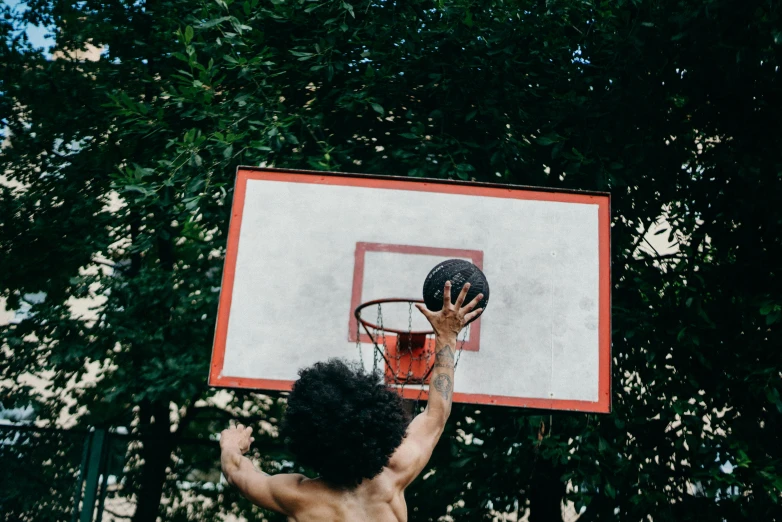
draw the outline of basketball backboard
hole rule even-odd
[[[425,276],[437,263],[450,258],[467,259],[482,269],[491,284],[491,299],[485,314],[471,325],[454,379],[454,401],[471,403],[598,412],[610,412],[610,198],[606,193],[566,192],[451,181],[240,167],[237,175],[209,381],[210,385],[268,390],[289,390],[299,369],[334,356],[373,365],[373,348],[357,323],[353,312],[360,303],[383,298],[420,299]],[[408,306],[382,308],[384,324],[410,325],[413,330],[426,329],[429,323],[416,311],[410,316]],[[405,397],[418,398],[422,390],[410,387],[400,391]]]

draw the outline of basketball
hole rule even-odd
[[[480,293],[484,296],[476,307],[486,309],[489,298],[489,284],[483,272],[471,262],[460,259],[451,259],[442,262],[435,266],[426,277],[423,287],[423,297],[426,307],[432,311],[439,311],[442,307],[444,286],[446,281],[450,280],[452,284],[451,293],[451,299],[454,304],[465,283],[471,284],[465,299],[464,304],[468,303]]]

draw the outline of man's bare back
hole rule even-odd
[[[299,505],[295,515],[288,517],[290,521],[302,522],[313,521],[344,521],[355,522],[366,521],[391,522],[407,520],[407,511],[403,491],[398,488],[392,476],[384,471],[373,479],[364,481],[354,489],[350,490],[335,489],[320,479],[303,479],[298,486],[300,496]]]
[[[463,305],[469,285],[464,286],[455,304],[451,304],[450,285],[449,281],[445,287],[442,310],[435,313],[417,305],[433,326],[436,335],[435,362],[432,372],[427,408],[408,425],[405,437],[380,473],[371,479],[365,479],[354,488],[336,488],[320,478],[311,479],[299,474],[286,474],[270,475],[257,471],[249,459],[244,456],[253,440],[251,428],[238,425],[222,432],[220,441],[222,468],[228,482],[238,488],[245,497],[261,507],[287,515],[290,521],[301,522],[406,521],[408,514],[403,492],[425,467],[443,431],[451,409],[454,372],[454,350],[457,335],[464,325],[482,312],[480,308],[473,310],[482,297],[481,293],[467,305]]]

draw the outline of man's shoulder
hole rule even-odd
[[[296,473],[282,473],[270,476],[270,480],[274,482],[273,491],[277,501],[287,507],[294,509],[302,500],[306,494],[305,483],[310,480],[306,476]]]
[[[401,491],[395,472],[386,466],[380,474],[371,479],[366,479],[354,488],[344,488],[336,487],[321,478],[304,478],[298,483],[297,488],[301,495],[307,498],[318,498],[322,500],[326,498],[334,498],[341,500],[348,498],[371,498],[386,497],[391,498]]]
[[[392,480],[398,479],[400,475],[405,475],[409,473],[409,470],[415,467],[417,463],[419,453],[417,445],[413,441],[406,439],[395,451],[390,458],[387,466],[381,474]]]
[[[329,510],[340,504],[339,491],[332,487],[320,478],[309,478],[302,475],[297,475],[289,474],[286,479],[288,483],[285,488],[285,499],[281,499],[289,510],[290,514],[297,516],[311,512],[314,510],[321,512],[325,509]]]

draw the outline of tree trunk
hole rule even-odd
[[[166,470],[171,461],[171,453],[173,449],[173,435],[170,431],[170,423],[168,406],[164,404],[156,404],[147,406],[147,412],[142,411],[142,421],[147,423],[146,429],[142,429],[142,441],[143,447],[141,453],[143,464],[139,488],[137,508],[133,518],[133,522],[155,522],[159,513],[160,502],[167,474]]]
[[[530,513],[529,522],[562,522],[561,503],[565,493],[565,485],[560,478],[560,474],[550,461],[540,458],[535,465],[535,471],[531,480],[530,497]]]

